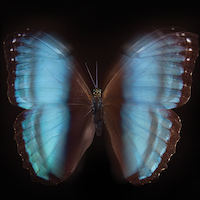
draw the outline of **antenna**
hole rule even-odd
[[[98,62],[96,60],[96,88],[98,88]]]
[[[87,65],[87,63],[85,63],[85,65],[90,77],[95,88],[97,88],[97,86],[94,81],[89,69]],[[97,72],[95,73],[97,74]],[[97,76],[98,75],[96,75],[96,76]]]

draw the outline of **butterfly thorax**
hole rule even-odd
[[[92,98],[93,106],[93,113],[95,125],[95,129],[97,136],[100,136],[102,132],[103,124],[103,111],[102,102],[101,93],[101,89],[97,88],[96,87],[93,91],[93,100]]]

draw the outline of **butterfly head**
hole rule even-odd
[[[101,92],[103,91],[99,88],[95,88],[94,90],[93,88],[93,96],[96,97],[101,97]]]

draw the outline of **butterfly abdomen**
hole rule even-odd
[[[93,113],[95,125],[95,129],[97,136],[100,136],[102,132],[103,122],[103,110],[101,97],[93,97],[92,101],[93,103]]]

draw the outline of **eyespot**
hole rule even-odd
[[[189,43],[191,43],[191,39],[190,38],[186,38],[186,41]]]
[[[12,41],[12,43],[15,43],[17,41],[15,37]]]

